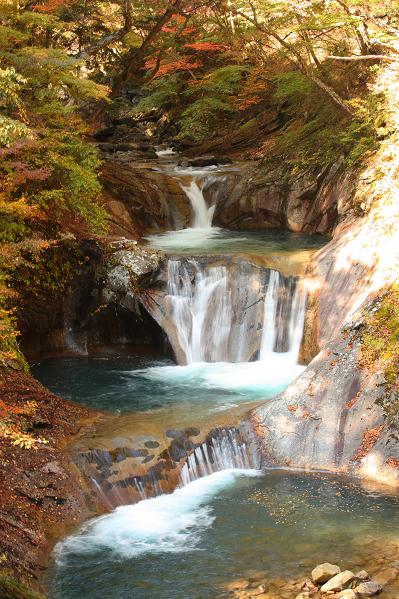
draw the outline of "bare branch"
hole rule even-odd
[[[344,56],[340,56],[330,55],[325,58],[328,59],[342,61],[357,61],[378,60],[386,60],[390,62],[395,62],[399,61],[399,56],[391,56],[384,54],[380,54],[378,55],[360,55]]]

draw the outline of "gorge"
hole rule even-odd
[[[108,597],[115,572],[119,571],[118,597],[129,596],[131,585],[145,597],[156,593],[161,597],[187,596],[194,586],[201,589],[201,597],[229,596],[227,580],[242,576],[256,560],[273,586],[280,577],[300,575],[304,536],[309,534],[310,518],[323,518],[322,536],[311,534],[309,560],[332,559],[369,565],[373,551],[361,549],[365,538],[372,539],[375,526],[380,528],[379,552],[394,551],[396,530],[390,517],[396,508],[397,494],[326,474],[327,470],[347,473],[363,467],[367,478],[374,475],[352,457],[360,450],[365,431],[381,418],[378,411],[350,413],[354,397],[362,392],[351,356],[344,375],[335,376],[330,394],[342,385],[345,422],[337,402],[317,401],[321,416],[308,412],[293,395],[304,385],[312,384],[312,398],[325,391],[313,382],[323,350],[307,368],[302,362],[317,353],[317,343],[305,329],[314,323],[315,266],[328,249],[327,238],[271,231],[235,233],[211,225],[214,206],[204,198],[202,177],[215,182],[221,174],[216,167],[199,171],[172,167],[168,156],[168,171],[187,180],[180,186],[191,209],[191,227],[149,236],[147,243],[163,252],[138,284],[130,282],[137,251],[128,241],[119,243],[106,264],[99,301],[114,302],[135,312],[139,302],[167,336],[169,356],[174,356],[178,366],[157,347],[157,356],[143,355],[137,347],[132,354],[90,354],[85,358],[53,358],[35,365],[32,372],[55,392],[93,407],[112,411],[71,446],[73,458],[95,497],[96,509],[111,513],[91,521],[56,546],[50,585],[55,597]],[[202,551],[207,556],[210,546],[225,556],[213,566],[207,557],[198,561]],[[378,502],[378,521],[363,516],[371,499]],[[187,577],[171,577],[183,551]],[[268,444],[265,449],[253,436],[266,421],[267,431],[259,434]],[[299,538],[280,551],[281,538],[294,533]],[[320,475],[295,472],[296,468],[320,468]],[[343,551],[329,548],[331,530]],[[240,538],[241,552],[238,563],[231,549]],[[102,583],[92,588],[93,572]],[[283,420],[292,418],[300,433]],[[265,505],[270,512],[268,521],[262,516]],[[165,575],[159,581],[159,568],[165,568]],[[203,568],[208,572],[205,584],[202,576]],[[238,522],[231,532],[229,522]],[[347,523],[341,514],[350,513]],[[274,431],[268,430],[275,417]],[[264,528],[263,542],[258,531]],[[255,533],[247,539],[249,529]]]
[[[153,599],[361,599],[378,595],[383,599],[399,598],[399,301],[398,278],[399,244],[399,14],[396,4],[356,1],[300,2],[192,0],[95,0],[44,0],[38,3],[0,1],[0,599]]]

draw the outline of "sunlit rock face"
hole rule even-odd
[[[387,484],[399,484],[398,469],[398,415],[385,416],[381,405],[387,401],[390,391],[383,385],[384,377],[377,363],[361,367],[359,342],[364,314],[370,307],[370,301],[381,296],[385,290],[397,281],[399,246],[397,235],[399,216],[397,169],[399,164],[398,140],[390,140],[381,144],[380,150],[371,158],[368,166],[361,173],[346,176],[353,193],[343,188],[343,195],[337,199],[342,213],[347,215],[335,230],[333,240],[316,254],[313,265],[313,300],[308,301],[309,309],[305,319],[305,327],[320,351],[305,371],[286,391],[253,414],[254,425],[259,434],[266,461],[298,467],[352,471]],[[398,114],[397,106],[393,106],[392,114]]]
[[[358,331],[360,323],[352,329],[347,329],[326,345],[297,380],[282,394],[256,410],[253,414],[253,422],[262,442],[265,464],[275,464],[308,469],[324,469],[333,471],[356,472],[367,478],[372,478],[386,484],[399,484],[398,469],[391,466],[399,456],[399,447],[392,428],[385,423],[383,410],[381,406],[385,391],[381,374],[368,372],[359,366],[360,345]]]
[[[396,270],[399,257],[395,229],[392,224],[399,221],[396,207],[387,205],[385,218],[381,207],[362,219],[351,220],[341,226],[333,240],[316,255],[314,264],[315,302],[307,301],[312,310],[305,319],[305,335],[312,336],[314,345],[321,349],[304,373],[281,395],[254,413],[255,426],[260,435],[267,459],[274,463],[287,464],[297,467],[352,471],[387,484],[399,484],[397,464],[399,449],[395,432],[397,424],[392,420],[386,421],[380,404],[386,393],[383,376],[371,364],[370,371],[360,367],[359,333],[366,304],[396,280]]]

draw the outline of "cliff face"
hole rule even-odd
[[[81,243],[83,259],[82,264],[64,293],[51,303],[45,294],[37,295],[24,309],[20,325],[22,334],[21,348],[27,358],[31,359],[56,353],[71,355],[86,355],[95,351],[100,347],[134,344],[144,346],[158,346],[161,342],[162,332],[145,310],[141,308],[135,294],[138,279],[145,274],[151,273],[156,270],[162,257],[160,253],[149,248],[141,246],[136,240],[118,241],[114,239],[105,239]]]
[[[360,347],[358,327],[362,325],[358,323],[353,327],[343,331],[334,339],[327,343],[301,376],[282,394],[257,410],[253,416],[256,431],[261,436],[265,464],[274,464],[309,469],[324,469],[332,471],[357,472],[364,476],[373,478],[385,483],[398,484],[399,480],[396,464],[399,456],[399,447],[393,432],[393,423],[385,427],[382,405],[386,391],[381,373],[366,370],[359,367]]]
[[[345,175],[342,162],[338,160],[333,166],[318,174],[304,172],[286,181],[281,167],[271,171],[264,168],[258,161],[238,163],[237,170],[218,178],[203,189],[208,205],[215,204],[213,225],[235,230],[277,228],[300,232],[331,235],[338,223],[351,207],[345,200],[353,196],[350,177]],[[157,168],[157,162],[133,161],[131,153],[127,152],[105,160],[102,177],[105,192],[104,199],[110,217],[111,229],[114,234],[129,237],[136,237],[152,232],[181,229],[191,225],[191,206],[175,177]]]
[[[312,315],[308,315],[308,325],[314,345],[321,349],[305,371],[283,394],[254,412],[253,421],[260,438],[266,462],[309,468],[322,468],[339,471],[354,470],[361,474],[391,484],[399,484],[398,467],[397,415],[394,409],[388,418],[382,406],[390,402],[398,383],[398,370],[393,367],[388,384],[381,359],[377,358],[365,364],[361,346],[362,331],[370,314],[377,309],[374,305],[397,280],[397,268],[399,253],[397,230],[399,223],[399,189],[397,175],[399,164],[399,137],[396,133],[384,142],[362,171],[351,177],[352,196],[345,190],[343,204],[350,202],[352,209],[335,230],[333,239],[316,256],[313,266]],[[397,68],[391,65],[382,75],[385,85],[388,77],[394,88],[386,101],[393,119],[398,119],[397,92]],[[356,216],[360,209],[364,216]]]
[[[249,229],[282,228],[296,232],[315,233],[331,235],[339,221],[349,208],[345,201],[351,194],[351,178],[346,176],[341,159],[334,164],[320,173],[303,172],[289,178],[285,177],[283,168],[265,169],[261,163],[242,165],[239,176],[226,178],[224,186],[216,190],[209,190],[217,199],[214,223],[219,226],[236,229]]]
[[[175,179],[160,171],[155,171],[156,162],[149,163],[131,160],[132,154],[128,152],[115,158],[105,160],[102,175],[102,181],[104,189],[104,199],[109,215],[112,234],[129,238],[137,238],[147,233],[184,228],[190,220],[190,206],[186,196]]]

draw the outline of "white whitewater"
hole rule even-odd
[[[192,228],[197,229],[207,229],[212,227],[212,223],[215,207],[215,206],[208,207],[203,192],[203,188],[200,184],[200,179],[194,177],[188,185],[180,183],[181,188],[185,193],[189,200],[192,208],[193,213]],[[205,185],[206,179],[203,182]]]
[[[172,305],[172,314],[174,318],[179,342],[185,354],[187,363],[193,363],[206,361],[217,362],[225,359],[231,326],[232,307],[228,285],[227,269],[223,266],[212,267],[204,270],[198,267],[197,261],[189,261],[195,270],[195,280],[193,285],[188,269],[178,260],[168,260],[168,279],[167,288],[168,298]],[[209,313],[212,313],[212,322],[209,321]]]
[[[284,301],[289,304],[285,306],[279,300],[280,282],[281,276],[277,271],[271,270],[264,303],[264,316],[260,354],[260,361],[265,362],[273,359],[277,353],[282,353],[285,357],[287,363],[294,364],[298,363],[301,341],[302,341],[306,304],[306,291],[304,282],[300,278],[288,277],[288,296]],[[284,352],[276,352],[275,348],[278,335],[282,327],[286,327],[287,346]],[[280,306],[282,312],[287,312],[288,307],[288,321],[282,323],[278,321],[278,307]]]
[[[264,302],[264,314],[261,345],[260,350],[260,360],[262,361],[268,359],[274,351],[276,336],[277,332],[276,327],[276,319],[278,299],[279,275],[277,271],[272,270],[271,269]]]
[[[111,513],[91,520],[81,528],[79,532],[68,537],[56,546],[56,560],[61,564],[68,554],[82,553],[82,555],[105,550],[117,559],[129,559],[144,554],[177,553],[195,548],[200,538],[200,534],[212,525],[214,517],[209,504],[213,497],[233,484],[240,477],[257,477],[262,474],[258,470],[235,469],[220,471],[190,483],[172,493],[141,501],[137,504],[120,506]]]

